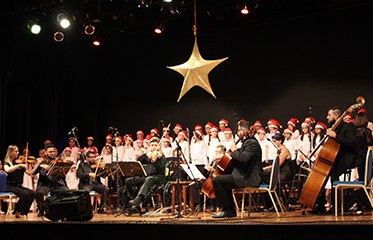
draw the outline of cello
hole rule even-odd
[[[335,160],[339,152],[340,144],[333,139],[326,135],[320,142],[318,146],[314,149],[309,158],[310,159],[318,150],[322,146],[318,155],[312,168],[308,170],[310,172],[308,177],[304,185],[298,202],[305,206],[313,209],[315,205],[317,200],[320,196],[326,184],[326,181],[332,169],[335,164]],[[365,99],[360,96],[356,99],[357,103],[351,106],[344,112],[334,124],[330,129],[334,131],[343,120],[346,114],[351,114],[355,109],[360,108],[365,104]]]
[[[230,150],[219,160],[214,162],[213,166],[208,178],[202,187],[201,191],[209,197],[207,198],[215,198],[215,194],[212,182],[213,178],[224,174],[228,174],[232,172],[233,160],[231,156],[230,156],[232,152]],[[236,144],[242,140],[245,136],[250,135],[254,135],[256,131],[254,126],[251,126],[249,131],[245,132],[244,133],[235,143]]]

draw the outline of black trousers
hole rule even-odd
[[[36,189],[36,199],[37,205],[39,212],[44,213],[45,208],[44,197],[45,196],[50,192],[56,190],[67,190],[69,189],[65,186],[53,187],[41,186]]]
[[[19,198],[19,199],[15,206],[15,211],[19,212],[24,215],[27,215],[34,200],[36,196],[36,194],[33,190],[20,186],[13,185],[9,184],[6,184],[5,191],[8,192],[12,192],[20,197]],[[13,203],[8,203],[11,204]]]
[[[91,185],[82,185],[81,184],[80,189],[85,191],[89,193],[91,191],[95,191],[100,194],[101,194],[101,198],[100,207],[98,208],[102,209],[107,203],[108,198],[109,194],[109,188],[106,186],[100,183],[94,183]]]
[[[235,210],[233,197],[232,193],[232,189],[239,188],[234,182],[232,174],[226,174],[228,175],[223,175],[213,178],[212,182],[214,189],[216,197],[217,206],[223,208],[223,210],[232,210],[233,212],[234,208]]]

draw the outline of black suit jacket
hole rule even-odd
[[[260,185],[262,181],[262,166],[261,162],[262,156],[261,148],[258,142],[255,137],[250,136],[243,141],[242,147],[232,152],[231,156],[234,160],[233,165],[233,177],[235,184],[239,187],[248,187],[246,186],[256,187]]]
[[[340,149],[339,154],[336,160],[336,165],[340,162],[345,164],[345,166],[350,168],[355,166],[354,158],[356,146],[356,129],[353,123],[345,123],[343,122],[339,124],[339,126],[334,130],[337,134],[336,139],[335,137],[336,142],[340,144]]]

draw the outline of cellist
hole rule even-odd
[[[354,167],[354,156],[356,140],[356,129],[353,123],[341,121],[340,123],[334,131],[331,128],[327,129],[326,134],[340,144],[340,148],[338,156],[335,160],[335,164],[330,174],[331,179],[331,183],[339,180],[339,176],[346,172],[348,168],[349,169]],[[317,200],[315,209],[310,213],[320,214],[325,213],[330,214],[334,214],[334,207],[330,208],[326,213],[325,204],[326,203],[325,196],[325,190]],[[342,114],[341,107],[336,106],[329,109],[326,119],[332,127],[341,116]],[[334,191],[331,192],[332,204],[334,203]]]
[[[250,126],[249,122],[239,122],[237,134],[243,141],[241,148],[237,149],[236,144],[232,143],[230,147],[231,151],[232,151],[231,156],[233,159],[233,173],[214,177],[212,181],[218,206],[222,208],[222,211],[215,215],[213,215],[213,218],[227,218],[236,216],[236,210],[235,212],[232,193],[232,189],[250,186],[259,186],[262,180],[261,148],[256,138],[248,133]],[[216,161],[220,159],[216,156],[213,160]]]

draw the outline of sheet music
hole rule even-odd
[[[189,169],[187,164],[180,164],[180,165],[187,174],[192,180],[197,180],[204,179],[202,180],[206,179],[202,174],[197,168],[194,164],[189,164],[190,169]],[[193,177],[194,175],[194,179]]]

